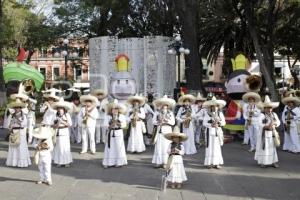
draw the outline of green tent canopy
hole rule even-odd
[[[25,63],[11,62],[13,63],[8,63],[8,64],[4,66],[4,70],[3,74],[5,82],[6,83],[8,83],[10,81],[21,81],[26,79],[30,79],[33,80],[37,91],[41,91],[40,90],[44,82],[44,77],[37,69],[32,66]]]

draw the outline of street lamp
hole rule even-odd
[[[69,40],[68,39],[64,39],[63,41],[64,47],[64,51],[63,49],[62,54],[65,58],[65,80],[67,80],[67,66],[68,52],[68,48]]]
[[[181,54],[187,55],[190,54],[190,50],[186,48],[183,47],[183,42],[180,35],[177,35],[174,39],[175,41],[171,44],[169,45],[168,54],[173,55],[177,55],[178,59],[178,77],[177,88],[180,88],[181,85],[180,80],[180,58]]]

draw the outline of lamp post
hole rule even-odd
[[[190,50],[186,48],[183,47],[183,42],[180,35],[177,35],[174,39],[175,41],[171,44],[169,46],[168,54],[173,55],[177,55],[178,65],[178,77],[177,88],[180,88],[181,84],[181,80],[180,79],[181,75],[180,70],[181,66],[180,65],[180,58],[181,54],[186,55],[188,55],[190,52]]]
[[[67,80],[67,68],[68,54],[68,48],[69,40],[68,39],[64,39],[63,41],[64,47],[64,51],[63,49],[62,54],[65,58],[65,80]]]

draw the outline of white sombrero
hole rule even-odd
[[[297,107],[300,103],[300,101],[298,97],[296,97],[292,94],[289,95],[289,96],[282,99],[282,103],[285,105],[289,102],[294,102],[294,103]]]
[[[113,102],[112,102],[108,104],[107,103],[106,110],[108,114],[111,114],[112,113],[112,109],[118,109],[121,114],[125,114],[127,110],[126,106],[123,104],[119,103],[117,99],[114,99]]]
[[[190,94],[184,94],[186,95],[182,95],[178,100],[178,104],[183,104],[184,101],[189,100],[192,104],[194,102],[196,98],[192,95]]]
[[[8,108],[14,108],[18,107],[25,108],[27,104],[23,102],[19,99],[16,99],[14,100],[7,105]]]
[[[87,101],[91,101],[93,105],[93,106],[97,106],[96,105],[98,101],[98,99],[94,96],[89,94],[87,95],[83,95],[80,97],[80,101],[82,105],[85,105],[86,100]]]
[[[70,110],[72,108],[72,104],[70,102],[64,101],[65,100],[61,97],[58,102],[53,103],[52,108],[56,110],[58,108],[65,108],[66,110]]]
[[[92,95],[96,96],[103,95],[104,97],[107,96],[107,92],[103,89],[97,89],[93,91],[92,94]]]
[[[218,106],[221,108],[223,108],[226,104],[227,103],[223,100],[216,99],[216,98],[214,95],[211,100],[207,101],[206,100],[203,104],[203,107]]]
[[[242,98],[244,102],[248,102],[249,100],[249,98],[253,98],[254,99],[256,103],[261,101],[261,98],[259,94],[255,92],[249,92],[245,93],[242,97]]]
[[[52,98],[56,101],[60,100],[59,99],[59,96],[56,95],[56,93],[62,93],[62,91],[55,88],[51,88],[51,89],[44,91],[44,98]]]
[[[158,99],[154,101],[153,100],[153,105],[157,108],[161,106],[166,105],[171,109],[176,105],[176,101],[173,99],[167,97],[167,95],[162,96],[164,97]]]
[[[197,96],[195,100],[196,101],[206,101],[207,99],[202,96],[200,92],[197,94]]]
[[[146,104],[145,103],[145,98],[144,97],[137,94],[136,94],[133,96],[128,97],[127,102],[129,104],[133,104],[134,101],[138,101],[140,105]]]
[[[181,140],[179,141],[184,141],[188,139],[188,136],[185,134],[180,132],[180,130],[178,126],[175,126],[172,133],[168,133],[164,135],[165,138],[169,140],[172,140],[172,138],[177,137]]]
[[[51,137],[55,134],[53,130],[54,129],[48,128],[50,127],[46,127],[40,126],[42,127],[35,128],[33,131],[33,137],[37,138],[38,139],[44,139],[53,138]]]
[[[258,105],[258,107],[263,108],[268,107],[275,108],[279,106],[279,102],[273,102],[271,101],[269,96],[267,95],[266,94],[264,101],[265,102],[260,102]]]

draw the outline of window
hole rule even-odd
[[[76,67],[74,67],[74,80],[79,81],[83,80],[82,79],[82,72],[81,65],[76,65]]]
[[[38,69],[39,71],[44,77],[46,80],[46,66],[39,66]]]
[[[60,70],[59,66],[53,66],[52,69],[52,80],[54,80],[55,81],[60,79]]]

